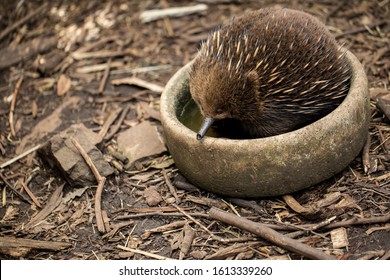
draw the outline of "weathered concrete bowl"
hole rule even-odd
[[[222,138],[206,137],[201,141],[196,140],[196,133],[188,128],[179,121],[178,116],[182,113],[184,105],[191,99],[188,85],[191,62],[178,71],[167,84],[161,98],[161,118],[167,146],[178,168],[187,179],[199,188],[223,195],[238,197],[259,197],[280,195],[297,191],[303,189],[327,179],[344,169],[359,153],[367,137],[370,116],[367,77],[362,66],[354,55],[348,52],[347,57],[353,72],[350,90],[342,104],[331,113],[319,120],[303,128],[287,133],[271,137],[247,140],[237,140]]]

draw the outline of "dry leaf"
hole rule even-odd
[[[57,84],[57,94],[58,96],[62,96],[66,94],[69,90],[71,86],[71,79],[69,79],[66,75],[62,74],[59,78]]]

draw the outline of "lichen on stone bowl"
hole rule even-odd
[[[202,189],[223,195],[235,197],[260,197],[281,195],[298,191],[318,183],[342,171],[360,152],[367,138],[370,115],[367,79],[363,67],[352,53],[347,52],[347,58],[352,70],[352,78],[349,93],[341,104],[333,111],[316,122],[295,131],[271,137],[239,140],[206,136],[201,142],[196,139],[196,132],[190,129],[180,121],[185,107],[191,99],[188,83],[191,63],[180,69],[168,82],[161,97],[161,118],[166,144],[180,172],[192,183]]]

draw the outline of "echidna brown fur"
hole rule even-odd
[[[349,89],[351,73],[345,57],[345,53],[324,25],[314,17],[304,12],[288,9],[266,8],[244,14],[212,33],[202,45],[192,67],[190,78],[190,91],[194,100],[198,105],[203,115],[214,120],[237,120],[235,129],[241,130],[246,138],[266,137],[288,132],[302,127],[317,120],[335,109],[343,100]]]

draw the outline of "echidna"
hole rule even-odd
[[[351,72],[345,57],[345,52],[337,43],[324,24],[309,14],[299,11],[283,8],[267,8],[247,13],[212,33],[202,45],[192,67],[189,86],[192,97],[199,107],[204,118],[203,123],[196,138],[201,140],[215,119],[233,125],[230,129],[240,130],[246,138],[260,138],[285,133],[302,127],[328,114],[340,104],[349,90]]]

